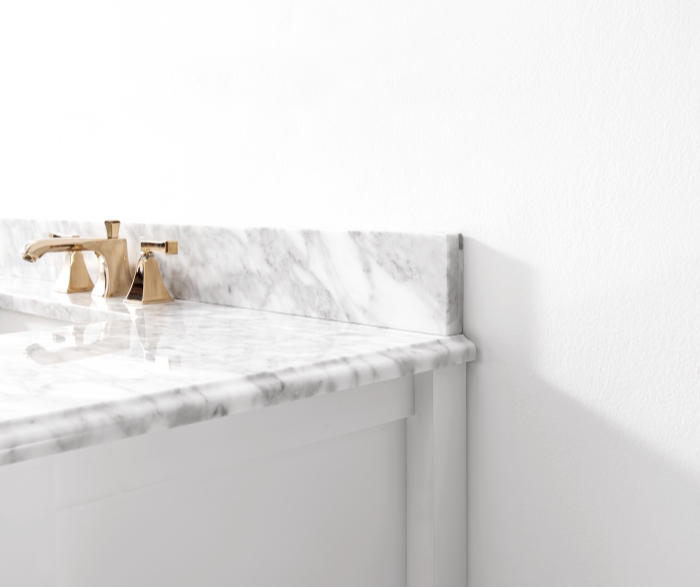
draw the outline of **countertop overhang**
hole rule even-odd
[[[96,299],[87,294],[57,294],[49,283],[0,276],[0,309],[17,311],[73,322],[73,326],[0,335],[0,465],[8,464],[324,394],[475,360],[475,345],[461,334],[444,336],[179,300],[169,304],[139,307],[125,305],[121,299]]]

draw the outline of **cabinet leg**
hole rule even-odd
[[[407,531],[408,587],[466,587],[467,573],[466,558],[467,524],[466,513],[466,365],[462,364],[414,375],[415,414],[407,419]]]

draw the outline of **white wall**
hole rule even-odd
[[[384,1],[128,2],[3,2],[0,10],[0,216],[100,218],[218,224],[463,232],[466,236],[466,332],[481,349],[469,377],[469,587],[538,586],[699,585],[700,574],[700,6],[695,0],[681,1]]]

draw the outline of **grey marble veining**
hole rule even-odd
[[[438,334],[456,334],[462,332],[462,259],[459,234],[406,234],[398,233],[301,231],[257,228],[253,229],[124,223],[121,232],[129,241],[130,262],[135,265],[140,237],[153,240],[175,239],[179,240],[179,255],[160,259],[160,265],[164,280],[173,296],[180,299],[356,323]],[[104,234],[104,225],[99,222],[73,222],[0,219],[0,274],[53,282],[58,275],[63,255],[47,255],[35,264],[24,263],[17,253],[25,243],[53,232],[91,236]],[[97,265],[93,254],[85,254],[86,262],[94,277]]]
[[[51,284],[0,277],[0,307],[81,323],[72,326],[0,336],[0,464],[7,464],[232,414],[373,383],[474,359],[475,347],[462,335],[442,336],[184,301],[145,307],[126,306],[119,300],[96,300],[88,294],[61,295],[51,291]]]

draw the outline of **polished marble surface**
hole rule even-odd
[[[462,258],[459,235],[367,232],[333,232],[260,228],[238,228],[148,224],[122,222],[120,235],[128,239],[131,266],[138,260],[139,239],[179,241],[179,254],[158,260],[164,280],[174,298],[195,301],[437,334],[457,334],[462,332]],[[26,242],[47,236],[49,232],[95,236],[104,235],[104,225],[99,222],[80,222],[0,219],[0,274],[54,282],[58,275],[64,255],[47,255],[34,264],[21,261],[18,252]],[[97,265],[93,254],[85,254],[86,263],[94,278]]]
[[[120,299],[96,299],[87,294],[54,294],[49,283],[0,276],[0,308],[32,313],[77,323],[72,326],[0,336],[0,465],[147,433],[386,380],[439,367],[471,361],[475,356],[475,346],[462,335],[442,336],[186,301],[143,307],[125,306]]]

